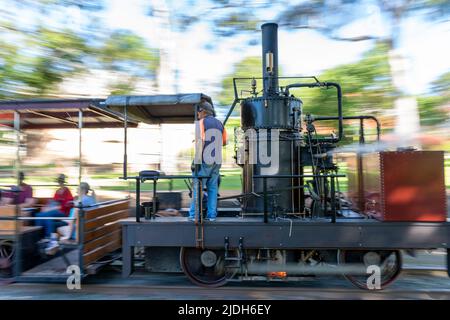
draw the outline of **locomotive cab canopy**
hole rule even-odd
[[[148,124],[184,124],[193,123],[197,118],[197,109],[199,104],[205,101],[213,105],[211,98],[203,93],[184,93],[180,94],[150,95],[120,95],[108,97],[102,104],[103,109],[120,114],[124,120],[124,150],[123,173],[123,179],[128,179],[127,172],[127,120],[130,118]]]

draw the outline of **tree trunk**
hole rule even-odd
[[[395,117],[396,119],[394,132],[401,146],[418,145],[419,141],[417,140],[420,132],[420,121],[417,101],[415,97],[407,92],[407,83],[409,80],[407,74],[409,70],[406,56],[398,50],[391,50],[389,53],[389,61],[391,68],[391,75],[394,87],[397,94],[394,103]]]
[[[408,84],[415,79],[408,75],[411,67],[409,58],[405,52],[400,47],[399,43],[401,31],[400,18],[400,14],[394,18],[392,24],[389,55],[389,62],[391,70],[391,76],[396,96],[394,101],[395,123],[394,133],[396,138],[397,147],[406,147],[411,146],[420,147],[419,135],[420,133],[420,122],[418,106],[416,97],[408,91]]]
[[[174,69],[175,69],[176,62],[174,56],[175,45],[174,40],[174,35],[172,31],[172,27],[170,17],[170,11],[166,0],[157,0],[153,3],[158,9],[155,15],[159,24],[159,39],[160,41],[159,46],[160,62],[157,78],[157,92],[167,94],[172,93],[176,93],[177,88]]]

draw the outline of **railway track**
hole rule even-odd
[[[152,274],[140,273],[128,279],[123,279],[116,272],[107,272],[103,277],[89,280],[82,284],[81,290],[68,290],[65,284],[11,284],[2,286],[0,292],[0,299],[75,299],[90,300],[127,299],[200,300],[225,300],[229,299],[238,300],[265,300],[269,299],[278,300],[358,299],[450,299],[450,280],[444,271],[424,271],[417,270],[405,270],[397,281],[385,290],[379,291],[365,291],[356,289],[344,279],[340,277],[305,278],[305,280],[296,283],[262,282],[253,282],[231,283],[224,287],[212,289],[193,286],[183,275],[175,274]]]

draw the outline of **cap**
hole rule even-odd
[[[84,190],[89,191],[90,189],[90,188],[89,184],[85,182],[81,182],[79,186],[79,188]]]
[[[210,103],[206,101],[202,101],[202,102],[198,104],[198,111],[200,111],[204,110],[215,116],[215,111],[213,107]]]

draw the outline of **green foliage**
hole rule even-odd
[[[111,89],[110,94],[113,95],[124,95],[129,94],[134,90],[135,84],[135,79],[127,79],[127,81],[123,81],[110,84],[109,88]]]
[[[439,108],[443,105],[443,98],[439,96],[428,96],[426,97],[419,97],[418,100],[419,111],[420,121],[421,125],[427,126],[431,126],[436,125],[445,121],[446,119],[446,115],[444,111]]]
[[[15,71],[14,69],[17,63],[17,58],[18,60],[17,54],[18,48],[14,45],[0,41],[0,46],[3,50],[0,50],[0,98],[3,98],[7,96],[10,89],[13,85]]]
[[[59,32],[46,29],[39,29],[34,36],[27,39],[26,47],[14,44],[1,44],[3,49],[0,55],[1,64],[0,71],[0,85],[3,91],[0,95],[0,97],[5,97],[27,95],[37,95],[42,96],[52,91],[54,92],[56,87],[65,77],[80,71],[84,69],[82,59],[88,52],[85,41],[74,33],[67,30]]]
[[[32,48],[36,51],[36,55],[31,56],[24,56],[20,67],[25,68],[29,71],[25,73],[18,73],[17,78],[22,81],[28,94],[37,95],[41,96],[51,92],[55,92],[56,86],[66,77],[80,72],[86,69],[82,59],[90,52],[84,40],[70,30],[56,31],[46,29],[42,29],[37,32],[37,36],[29,42]]]
[[[246,57],[235,65],[231,73],[225,77],[222,81],[222,89],[218,96],[218,101],[221,106],[230,106],[234,99],[233,78],[259,77],[262,71],[261,57]],[[240,90],[250,90],[250,79],[247,83],[241,82],[242,81],[237,82],[238,90],[238,94],[240,94]]]
[[[159,66],[159,56],[157,51],[147,46],[144,39],[136,35],[129,31],[123,30],[119,30],[113,32],[104,43],[95,53],[106,69],[116,72],[120,72],[127,75],[126,77],[120,77],[117,81],[113,81],[109,84],[110,94],[127,94],[132,93],[139,78],[155,78],[157,70]]]
[[[440,95],[441,95],[447,99],[447,103],[450,98],[450,71],[441,75],[439,78],[432,82],[432,90],[433,94]]]
[[[384,40],[389,40],[394,47],[398,45],[398,41],[400,36],[400,28],[396,28],[400,23],[402,19],[406,17],[411,13],[416,12],[422,14],[434,22],[447,18],[450,14],[450,4],[448,0],[399,0],[395,1],[383,0],[366,1],[366,0],[311,0],[307,1],[302,1],[298,4],[289,5],[279,12],[278,21],[284,25],[296,28],[315,29],[330,38],[339,40],[356,41],[375,39],[382,40],[378,35],[369,33],[361,36],[349,37],[342,36],[340,32],[342,28],[363,17],[367,12],[368,4],[378,7],[379,11],[384,17],[384,21],[388,23],[390,32]]]
[[[224,17],[219,19],[215,20],[215,27],[214,29],[217,34],[221,36],[231,36],[244,31],[253,31],[257,29],[258,21],[256,17],[249,12],[243,14],[238,11],[233,11]]]
[[[431,89],[431,94],[427,96],[418,98],[420,120],[422,125],[426,125],[430,126],[439,124],[444,122],[448,119],[448,115],[446,113],[444,109],[445,106],[450,104],[450,71],[441,75],[437,80],[433,81]]]
[[[34,96],[43,97],[58,94],[60,84],[70,76],[87,74],[90,69],[97,68],[109,70],[113,72],[121,72],[110,83],[111,91],[115,93],[128,93],[134,90],[136,82],[140,79],[154,78],[159,64],[159,58],[156,52],[147,46],[144,39],[126,31],[113,31],[104,29],[102,22],[97,24],[98,28],[93,32],[91,22],[74,30],[67,28],[63,21],[59,24],[55,22],[48,23],[47,17],[57,17],[62,20],[67,20],[65,13],[70,13],[70,7],[78,7],[84,16],[92,17],[96,12],[103,9],[103,2],[86,0],[80,1],[58,0],[32,0],[25,2],[13,0],[7,0],[8,6],[2,8],[4,14],[0,16],[0,29],[3,41],[0,40],[0,99],[9,99]],[[35,23],[24,26],[17,24],[15,18],[17,8],[30,11],[37,16]]]
[[[374,48],[363,55],[362,59],[357,62],[338,66],[326,71],[318,77],[322,81],[338,82],[341,85],[343,93],[343,108],[344,116],[348,116],[366,114],[376,115],[379,111],[392,107],[393,99],[393,87],[391,83],[390,70],[387,53],[388,49],[386,45],[379,43]],[[304,111],[310,113],[317,115],[331,115],[335,114],[337,103],[335,89],[302,89],[300,96],[304,102]]]
[[[385,44],[379,43],[374,48],[363,55],[362,59],[356,62],[339,66],[326,71],[318,76],[321,81],[339,82],[343,90],[344,115],[375,114],[384,109],[392,107],[392,97],[393,89],[391,81],[387,52],[388,48]],[[291,89],[291,93],[301,98],[304,103],[304,111],[317,115],[335,115],[337,106],[336,91],[332,89],[300,88],[302,89]],[[229,106],[234,99],[232,78],[259,76],[262,68],[260,57],[247,57],[235,65],[232,73],[224,78],[222,82],[222,89],[218,101],[223,106]],[[242,82],[237,82],[239,95],[242,90],[250,90],[250,80]],[[257,88],[262,89],[260,82]],[[283,80],[280,85],[287,81]]]
[[[100,49],[98,53],[100,60],[106,64],[110,69],[124,72],[129,71],[130,65],[135,68],[143,70],[143,75],[153,74],[155,73],[159,64],[159,58],[156,52],[147,47],[144,39],[126,30],[120,30],[112,33],[109,38]]]

